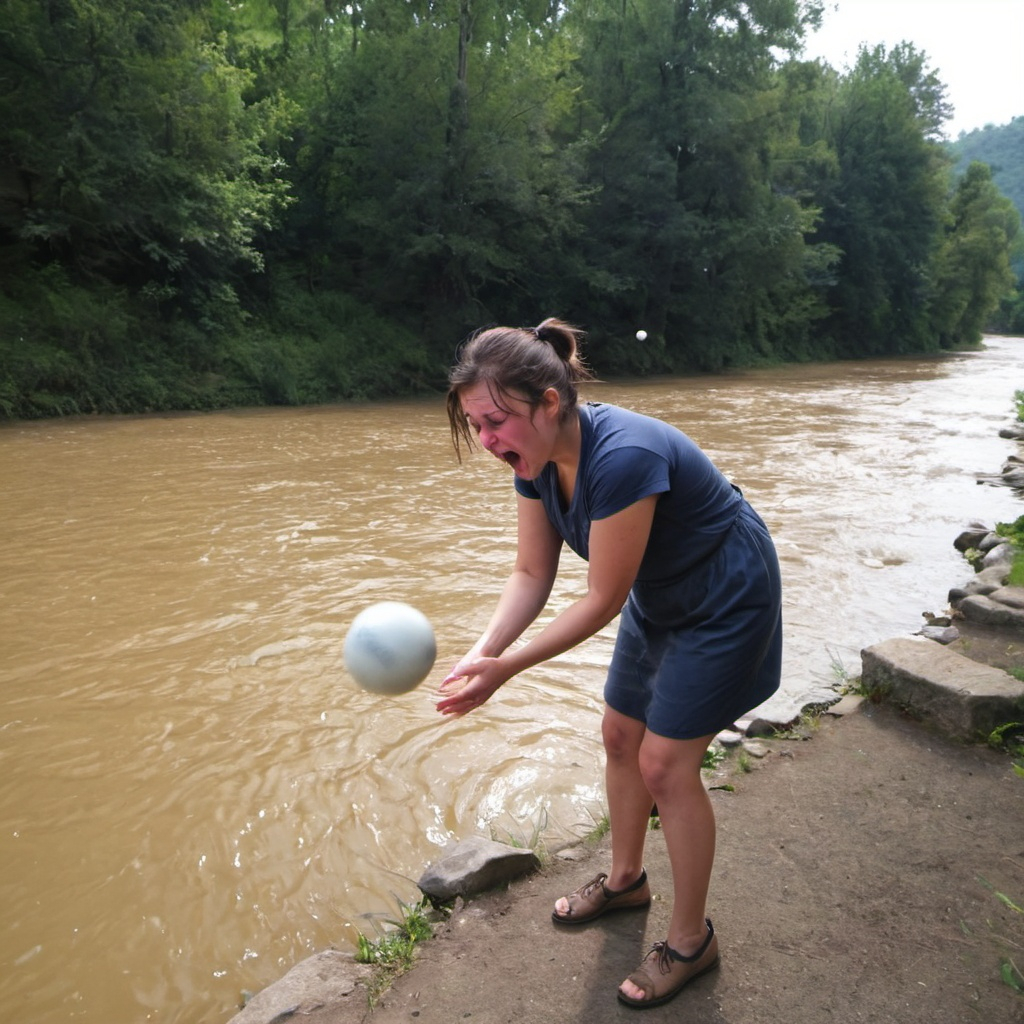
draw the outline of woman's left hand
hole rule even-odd
[[[477,708],[487,701],[510,676],[499,658],[480,657],[468,662],[457,664],[441,683],[440,692],[442,696],[435,707],[441,714],[461,716]]]

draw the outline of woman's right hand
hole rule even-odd
[[[474,710],[487,701],[510,676],[500,658],[493,658],[469,655],[458,663],[448,674],[440,685],[441,698],[435,706],[441,714],[460,716]]]

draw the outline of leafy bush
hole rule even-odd
[[[1015,556],[1008,580],[1009,584],[1015,586],[1024,586],[1024,514],[1012,523],[996,523],[996,533],[1006,538],[1014,546]]]

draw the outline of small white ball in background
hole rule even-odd
[[[409,605],[399,602],[380,602],[366,608],[356,616],[345,639],[343,655],[346,668],[360,686],[370,692],[387,695],[398,695],[414,688],[430,673],[436,658],[436,642],[433,628],[425,615]]]
[[[647,339],[647,332],[641,329],[636,332],[636,339],[641,342]]]

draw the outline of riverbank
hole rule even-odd
[[[1024,1021],[1024,778],[1008,753],[971,744],[915,706],[935,707],[930,688],[949,686],[943,677],[967,677],[965,657],[1002,676],[1016,693],[1021,686],[1004,675],[1024,668],[1024,635],[1016,618],[1002,628],[959,616],[949,646],[918,638],[893,643],[910,645],[914,667],[899,656],[891,669],[906,675],[903,699],[851,696],[800,727],[743,744],[742,753],[728,759],[707,778],[719,825],[718,859],[709,903],[723,945],[722,969],[651,1015],[653,1020],[683,1008],[691,1022],[892,1020],[940,1024],[978,1017],[992,1024]],[[659,830],[651,830],[646,859],[655,899],[650,910],[597,921],[581,930],[554,927],[550,922],[550,905],[609,861],[609,840],[565,850],[540,872],[503,890],[458,903],[430,941],[418,947],[413,969],[393,982],[371,1009],[367,997],[372,979],[349,955],[326,950],[259,995],[231,1024],[276,1024],[300,1013],[314,1024],[397,1024],[404,1021],[601,1022],[628,1018],[631,1012],[615,1000],[615,986],[653,941],[663,937],[672,894],[667,853]],[[974,698],[953,678],[949,699],[966,702]],[[935,659],[935,680],[920,675],[920,657]],[[869,654],[877,660],[886,643],[864,652],[864,683],[868,684]]]
[[[721,967],[644,1020],[685,1019],[692,1024],[884,1021],[941,1024],[983,1019],[988,1024],[1018,1024],[1024,1016],[1024,996],[1010,984],[1024,965],[1024,784],[1004,752],[957,744],[888,706],[865,702],[841,720],[825,715],[805,738],[765,739],[766,755],[745,772],[730,770],[731,790],[711,788],[720,834],[709,906],[722,947]],[[362,984],[326,999],[329,964],[323,964],[324,987],[260,1014],[238,1015],[265,1023],[299,1014],[310,1024],[446,1024],[461,1020],[482,1024],[621,1021],[636,1018],[615,999],[615,987],[667,928],[670,872],[662,835],[652,830],[646,855],[655,901],[647,912],[624,913],[575,930],[554,927],[549,917],[553,900],[608,864],[607,838],[573,862],[555,860],[526,880],[461,904],[432,940],[420,945],[417,963],[369,1009]]]

